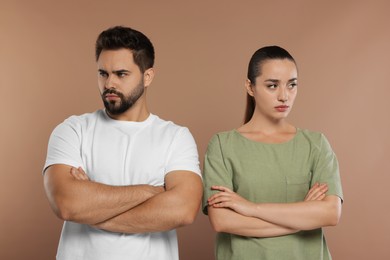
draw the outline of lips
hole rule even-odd
[[[275,109],[279,112],[284,112],[288,110],[289,108],[289,106],[285,105],[279,105],[281,106],[276,106]]]
[[[115,94],[107,94],[104,96],[106,100],[115,100],[119,98],[119,96]]]

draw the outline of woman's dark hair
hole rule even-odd
[[[124,48],[130,50],[133,54],[134,61],[138,66],[142,73],[149,68],[153,67],[154,63],[155,54],[154,53],[154,48],[150,40],[142,33],[138,31],[127,27],[117,26],[108,29],[102,32],[98,37],[96,42],[95,51],[96,61],[98,60],[100,55],[103,50],[116,50]]]
[[[250,84],[256,85],[256,78],[261,75],[261,67],[264,62],[271,59],[286,59],[290,60],[295,63],[294,58],[284,49],[278,46],[267,46],[257,50],[252,56],[249,63],[248,70],[247,78],[250,80]],[[253,115],[255,107],[255,101],[253,97],[247,94],[247,101],[245,115],[244,120],[244,124],[250,121]]]

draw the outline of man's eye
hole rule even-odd
[[[105,72],[99,71],[99,76],[103,77],[107,77],[107,73]]]

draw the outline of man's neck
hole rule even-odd
[[[129,109],[123,113],[116,115],[114,115],[110,114],[106,109],[106,114],[111,118],[115,120],[126,121],[140,122],[144,121],[149,117],[150,113],[146,107],[146,105],[144,108],[138,109],[134,107]]]

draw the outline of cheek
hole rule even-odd
[[[297,95],[297,91],[296,90],[290,93],[290,99],[293,103],[294,102]]]
[[[104,91],[104,86],[105,84],[103,80],[102,79],[98,79],[98,83],[97,81],[98,85],[98,88],[101,93]]]

